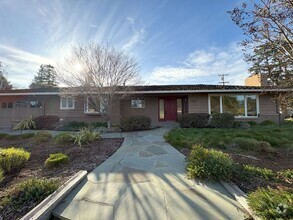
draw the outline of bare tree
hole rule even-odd
[[[62,84],[67,87],[62,90],[64,95],[72,95],[76,98],[81,97],[87,100],[88,106],[96,112],[98,112],[104,117],[108,124],[109,129],[111,126],[111,120],[114,103],[118,103],[129,94],[130,85],[134,85],[140,82],[139,75],[138,76],[139,68],[137,62],[132,58],[128,56],[122,51],[109,46],[103,46],[92,43],[73,46],[70,55],[57,67],[58,76]]]

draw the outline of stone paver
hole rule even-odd
[[[188,179],[186,175],[185,167],[186,165],[185,156],[164,141],[163,134],[169,129],[165,128],[155,129],[156,130],[128,133],[124,133],[125,139],[122,145],[115,154],[89,174],[86,179],[69,194],[57,207],[53,212],[54,216],[61,219],[102,219],[131,220],[142,219],[157,220],[198,219],[243,219],[248,215],[244,213],[242,208],[232,197],[220,183],[201,182]]]

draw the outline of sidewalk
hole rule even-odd
[[[52,214],[58,219],[118,219],[126,220],[147,219],[154,220],[175,219],[244,219],[246,215],[242,210],[242,208],[223,187],[220,183],[205,183],[187,179],[185,172],[185,156],[179,152],[163,140],[163,134],[169,129],[165,128],[161,128],[154,130],[139,132],[124,133],[125,137],[123,144],[117,152],[87,176],[57,207]]]

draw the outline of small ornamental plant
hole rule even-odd
[[[201,146],[193,146],[192,150],[187,160],[187,170],[189,178],[195,178],[211,180],[226,180],[231,178],[233,167],[233,162],[231,158],[226,154],[220,151],[212,149],[206,149]]]
[[[60,167],[60,166],[68,164],[69,160],[68,156],[62,153],[59,153],[55,154],[50,154],[49,158],[45,161],[45,166],[50,167],[48,168],[53,168]]]
[[[19,169],[22,168],[30,157],[30,153],[22,149],[18,148],[11,147],[11,148],[4,149],[0,149],[0,168],[6,173],[10,172],[13,170]]]
[[[291,190],[289,191],[276,189],[266,188],[268,189],[263,188],[259,188],[259,189],[249,194],[248,195],[247,199],[250,206],[258,216],[265,220],[278,219],[293,219],[293,191]]]

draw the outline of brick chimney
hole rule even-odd
[[[245,86],[268,86],[269,84],[268,85],[267,75],[265,74],[255,74],[250,76],[245,79]]]

